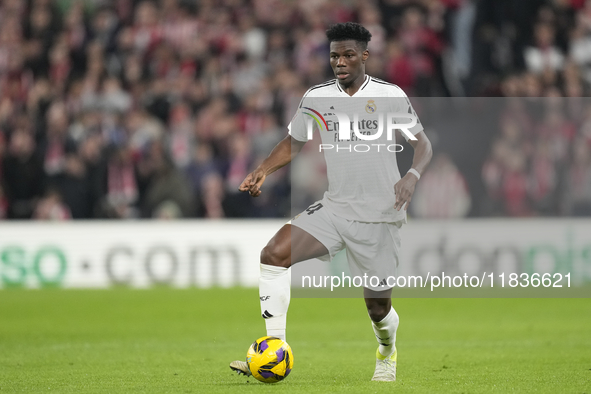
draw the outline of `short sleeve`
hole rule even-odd
[[[301,107],[299,107],[296,112],[294,116],[288,126],[288,132],[292,137],[298,141],[303,142],[308,141],[307,134],[306,120]]]
[[[422,131],[424,131],[424,128],[419,118],[413,108],[407,96],[406,98],[407,106],[406,111],[414,116],[417,120],[417,121],[416,125],[408,129],[412,135],[416,135]],[[408,142],[408,138],[406,134],[402,132],[402,134]]]
[[[309,117],[303,111],[308,107],[313,107],[311,103],[312,99],[308,96],[308,92],[306,92],[299,105],[294,116],[290,122],[288,126],[288,133],[295,139],[301,142],[308,142],[308,129],[307,125]]]
[[[402,113],[407,113],[411,114],[416,118],[417,122],[414,126],[407,129],[412,135],[416,135],[422,131],[424,131],[424,128],[411,103],[408,97],[403,90],[396,86],[396,91],[395,93],[397,97],[402,97],[402,99],[398,99],[399,106],[398,110]],[[407,142],[409,138],[405,133],[401,133]]]

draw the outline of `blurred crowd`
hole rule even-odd
[[[481,207],[482,215],[522,217],[533,216],[591,216],[591,99],[549,97],[532,100],[515,98],[508,100],[499,122],[499,132],[493,142],[490,155],[484,163],[482,174],[487,196]]]
[[[498,122],[498,132],[494,137],[489,156],[482,167],[482,178],[486,193],[476,212],[480,216],[591,216],[591,100],[580,98],[591,94],[591,0],[569,0],[535,1],[527,0],[518,2],[500,1],[481,14],[484,22],[474,31],[483,44],[478,47],[483,51],[490,50],[490,56],[477,57],[486,71],[482,72],[474,86],[485,86],[485,92],[510,98],[518,96],[526,99],[508,99]]]
[[[334,22],[359,21],[373,33],[366,73],[400,85],[410,96],[435,97],[458,96],[587,96],[591,79],[591,1],[577,0],[297,0],[1,0],[0,5],[0,218],[65,220],[94,218],[281,217],[290,216],[290,172],[284,168],[266,181],[263,195],[256,200],[238,192],[238,185],[286,134],[286,127],[307,87],[333,78],[328,62],[325,29]],[[542,159],[549,143],[527,128],[516,130],[508,120],[483,169],[483,179],[490,196],[490,209],[481,214],[521,215],[589,212],[579,200],[590,202],[589,184],[565,200],[545,202],[549,181],[555,189],[562,173],[550,169],[566,166],[575,190],[581,177],[589,179],[589,140],[582,142],[578,122],[564,132],[571,147],[550,165]],[[454,170],[449,182],[461,185],[457,205],[450,214],[428,213],[422,217],[466,216],[470,211],[469,190],[478,185],[467,185],[452,158],[444,155],[427,179],[442,180],[434,171]],[[538,182],[518,203],[506,190]],[[417,195],[417,205],[430,207],[428,196]],[[542,124],[552,136],[558,131],[549,124]],[[520,176],[500,176],[517,168]]]

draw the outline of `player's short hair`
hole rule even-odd
[[[359,24],[354,22],[347,22],[330,25],[326,33],[329,42],[337,41],[354,40],[360,45],[363,50],[367,49],[368,42],[371,40],[372,35],[366,28]]]

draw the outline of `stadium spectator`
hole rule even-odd
[[[44,190],[45,180],[43,169],[43,162],[41,157],[36,149],[36,144],[31,131],[24,128],[17,128],[12,133],[9,141],[8,150],[3,162],[4,190],[8,204],[8,217],[14,219],[25,219],[30,218],[35,208],[37,201],[41,196]]]
[[[191,217],[194,210],[194,203],[192,194],[189,186],[182,172],[174,166],[167,156],[161,141],[154,141],[149,146],[140,161],[138,166],[139,170],[139,179],[140,185],[144,191],[139,201],[140,204],[141,216],[147,218],[158,216],[162,209],[162,205],[174,206],[176,210],[180,211],[182,217]]]
[[[135,166],[134,166],[131,149],[127,147],[120,147],[112,149],[107,162],[105,185],[105,195],[100,208],[101,216],[108,218],[130,218],[137,217],[137,209],[136,205],[139,198],[139,189]]]
[[[535,41],[533,46],[525,48],[524,55],[528,70],[538,74],[548,70],[556,71],[562,69],[564,62],[564,55],[555,44],[555,30],[553,26],[547,23],[539,23],[535,28],[534,37]]]
[[[465,217],[469,212],[471,205],[471,200],[465,179],[447,154],[441,153],[434,158],[433,163],[429,170],[421,177],[421,182],[417,184],[411,207],[411,212],[416,216],[420,218],[448,219]]]
[[[403,48],[401,44],[398,40],[392,39],[388,44],[387,49],[386,76],[387,80],[401,87],[405,91],[410,91],[415,83],[415,72],[413,67],[407,56],[406,56]]]
[[[433,84],[438,59],[443,48],[443,44],[435,32],[426,23],[425,16],[419,8],[414,7],[410,7],[403,13],[402,24],[398,36],[413,69],[415,74],[415,94],[419,96],[431,96],[437,94],[436,88]]]
[[[564,192],[564,210],[566,214],[574,216],[591,216],[591,149],[588,141],[583,139],[576,141],[573,147],[573,155],[572,164],[568,170],[566,176],[566,186]]]
[[[2,219],[6,219],[8,215],[8,202],[5,195],[1,185],[0,186],[0,220]]]
[[[56,189],[49,188],[44,196],[37,203],[32,217],[37,220],[56,221],[72,220],[72,216],[68,206],[63,203],[61,195]]]
[[[53,178],[50,182],[58,191],[64,204],[69,208],[71,218],[76,219],[89,219],[93,217],[93,209],[94,203],[92,193],[93,188],[91,184],[92,179],[88,173],[85,164],[80,156],[75,153],[66,155],[63,172]]]
[[[537,140],[531,160],[529,172],[528,194],[533,206],[534,211],[542,215],[551,215],[559,211],[558,203],[559,169],[557,164],[552,155],[552,145],[549,139],[541,138]]]

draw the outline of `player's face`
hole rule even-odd
[[[347,40],[345,41],[333,41],[330,45],[330,63],[334,73],[340,84],[344,86],[350,85],[357,80],[363,77],[365,69],[364,64],[369,55],[369,51],[361,49],[360,44],[353,40]]]

